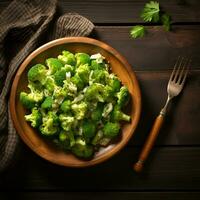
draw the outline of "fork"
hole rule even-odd
[[[141,172],[143,168],[143,165],[147,158],[154,144],[158,134],[164,121],[164,118],[166,114],[169,103],[175,96],[179,95],[183,88],[189,70],[189,66],[191,62],[191,59],[187,59],[179,56],[176,62],[173,70],[169,80],[167,88],[168,96],[166,103],[155,120],[153,126],[140,154],[139,157],[138,161],[133,165],[133,169],[137,172]]]

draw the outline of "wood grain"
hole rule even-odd
[[[173,69],[174,64],[178,56],[180,55],[192,58],[192,69],[200,69],[200,58],[199,54],[200,48],[200,26],[174,26],[173,31],[169,32],[165,32],[162,27],[148,27],[148,33],[145,37],[137,39],[131,39],[129,33],[131,26],[100,26],[96,27],[94,32],[93,37],[97,38],[109,44],[115,48],[125,56],[130,64],[133,66],[134,70],[151,71],[160,70],[164,70]]]
[[[128,191],[128,192],[94,192],[95,191],[89,192],[67,192],[63,191],[59,192],[49,192],[43,191],[45,192],[38,191],[32,192],[34,191],[24,192],[20,191],[22,192],[12,192],[12,194],[6,193],[0,193],[0,199],[3,200],[7,200],[13,198],[19,199],[38,200],[38,199],[43,200],[67,199],[74,200],[89,200],[87,199],[103,200],[101,199],[108,200],[112,199],[119,200],[125,199],[127,200],[131,200],[135,199],[140,200],[147,200],[145,199],[154,200],[159,200],[163,198],[165,199],[182,200],[199,200],[200,196],[200,192],[151,192],[147,191],[143,192],[132,192]]]
[[[111,23],[116,24],[123,23],[127,24],[128,23],[143,23],[143,22],[139,15],[142,9],[147,1],[145,0],[139,0],[135,1],[129,0],[124,1],[118,0],[84,0],[86,1],[78,0],[69,0],[67,1],[63,0],[59,0],[59,15],[69,12],[76,12],[87,17],[94,23]],[[164,10],[172,16],[173,23],[179,23],[183,22],[185,23],[196,22],[200,22],[200,11],[199,13],[200,2],[197,0],[162,0],[160,4]],[[0,3],[0,13],[11,1],[9,0],[2,0]]]
[[[14,168],[1,176],[2,183],[0,186],[1,190],[9,189],[12,190],[29,190],[39,191],[43,190],[54,191],[101,191],[141,191],[148,190],[161,191],[165,190],[170,191],[185,191],[199,191],[200,185],[200,163],[198,160],[200,156],[200,147],[158,147],[154,148],[143,173],[139,175],[133,172],[131,167],[134,160],[136,160],[141,149],[132,147],[123,149],[120,153],[111,159],[111,160],[96,166],[90,168],[80,169],[72,169],[58,166],[50,163],[42,159],[26,148],[23,150],[23,154]]]

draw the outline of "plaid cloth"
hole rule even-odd
[[[50,24],[56,11],[57,0],[15,0],[0,14],[0,86],[1,90],[0,97],[0,172],[6,169],[16,157],[16,151],[20,141],[13,126],[13,125],[9,111],[9,107],[8,103],[10,90],[13,78],[18,68],[24,59],[36,48],[41,45],[41,39],[45,37],[50,40],[62,37],[75,36],[88,36],[95,26],[87,19],[75,13],[66,14],[58,18],[57,22],[54,25],[52,31],[48,31],[49,24]],[[12,49],[12,54],[10,50],[10,49]]]

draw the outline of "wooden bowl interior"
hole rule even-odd
[[[103,161],[109,158],[123,147],[128,141],[132,135],[137,124],[140,112],[140,94],[137,81],[136,82],[135,76],[129,66],[123,66],[128,64],[122,57],[111,48],[103,43],[95,43],[94,41],[89,43],[85,42],[69,41],[61,41],[45,47],[40,48],[39,50],[29,56],[24,62],[19,69],[16,75],[13,85],[11,95],[11,111],[16,129],[21,137],[28,146],[39,155],[44,158],[54,163],[66,166],[76,167],[80,167],[92,165]],[[105,148],[101,148],[99,152],[96,153],[93,159],[85,161],[77,158],[71,154],[58,149],[44,138],[34,129],[26,122],[24,116],[28,112],[23,107],[19,101],[19,95],[21,91],[27,90],[27,72],[29,68],[35,64],[40,63],[45,63],[45,60],[50,57],[57,57],[63,50],[68,50],[74,53],[79,52],[84,52],[90,54],[101,53],[107,60],[109,62],[113,72],[121,79],[122,83],[126,85],[130,92],[132,97],[127,110],[131,117],[132,118],[131,123],[126,123],[123,125],[121,137],[114,143]]]

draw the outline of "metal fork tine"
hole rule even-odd
[[[183,86],[185,82],[187,75],[189,71],[189,65],[191,61],[192,60],[190,60],[187,68],[184,75],[182,82],[180,84]]]
[[[179,62],[181,57],[182,56],[179,56],[175,64],[172,72],[170,77],[169,81],[173,81],[174,80],[174,76]]]
[[[177,82],[179,84],[181,84],[181,80],[182,81],[185,70],[186,65],[187,66],[188,61],[187,59],[184,63],[179,76]]]
[[[177,82],[179,77],[181,67],[183,64],[184,60],[183,56],[180,60],[178,68],[175,73],[174,78],[174,82]]]

